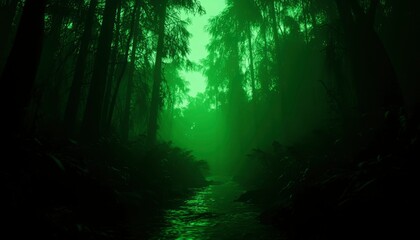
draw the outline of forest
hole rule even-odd
[[[407,239],[416,235],[417,190],[415,165],[420,159],[420,2],[404,0],[43,0],[0,0],[0,69],[3,140],[0,207],[3,219],[0,239],[122,239],[279,239],[283,240],[376,239],[384,238]]]

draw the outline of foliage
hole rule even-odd
[[[188,151],[174,147],[169,143],[162,143],[151,149],[144,142],[144,138],[128,144],[124,144],[114,139],[105,139],[95,145],[89,146],[81,145],[75,141],[55,139],[35,139],[23,139],[19,147],[10,151],[21,161],[8,163],[1,173],[3,190],[6,197],[2,199],[2,211],[9,220],[7,224],[9,233],[16,237],[35,236],[42,236],[46,239],[72,239],[127,239],[131,237],[145,237],[145,235],[132,235],[131,228],[137,229],[140,220],[147,224],[152,217],[156,217],[158,211],[168,204],[168,200],[186,196],[194,188],[208,185],[202,173],[206,171],[206,164],[196,160]],[[24,228],[29,231],[19,231],[15,228]],[[137,234],[146,234],[145,231]]]
[[[189,60],[192,48],[189,16],[200,16],[206,13],[200,0],[0,0],[0,68],[3,93],[1,97],[5,154],[4,168],[1,172],[6,194],[2,206],[10,219],[11,233],[73,239],[121,239],[125,217],[140,218],[129,211],[144,213],[145,220],[168,199],[186,196],[188,189],[206,185],[205,176],[211,170],[213,174],[230,175],[250,189],[238,200],[271,207],[261,215],[261,221],[289,231],[292,239],[338,239],[340,232],[351,232],[347,238],[363,238],[362,230],[371,233],[396,226],[396,232],[404,232],[403,226],[394,221],[384,222],[391,217],[406,219],[398,209],[409,212],[414,203],[410,200],[414,191],[413,164],[418,158],[418,113],[420,104],[418,75],[419,29],[419,1],[371,0],[227,0],[223,9],[210,19],[205,30],[208,34],[207,55],[200,63]],[[188,96],[193,79],[184,79],[183,71],[202,72],[207,81],[206,90],[194,97]]]

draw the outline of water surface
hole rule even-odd
[[[223,239],[282,239],[279,233],[270,227],[260,224],[258,218],[260,210],[249,204],[235,201],[244,190],[243,188],[236,183],[228,179],[219,179],[221,184],[212,185],[202,188],[196,190],[193,195],[174,208],[165,210],[163,217],[163,224],[157,232],[151,239],[156,240],[177,239],[190,240]]]

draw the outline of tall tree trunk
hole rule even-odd
[[[128,140],[129,136],[130,126],[130,117],[131,103],[133,84],[134,86],[133,81],[135,69],[136,55],[137,49],[138,47],[139,37],[137,32],[138,28],[139,13],[138,8],[136,3],[133,13],[134,19],[135,26],[134,24],[132,31],[133,31],[133,41],[132,50],[130,58],[130,68],[128,74],[125,105],[124,114],[122,118],[122,122],[121,126],[122,132],[122,136],[123,140]]]
[[[264,95],[268,94],[269,86],[269,79],[270,77],[268,73],[269,70],[268,65],[269,59],[268,54],[269,50],[267,36],[267,26],[268,16],[265,14],[263,14],[263,18],[261,26],[261,33],[264,45],[263,46],[263,55],[262,68],[258,70],[260,71],[259,75],[261,88],[261,93]]]
[[[382,111],[393,106],[403,106],[403,101],[402,96],[394,69],[388,55],[382,42],[374,29],[373,22],[377,1],[373,1],[368,11],[365,13],[356,1],[335,0],[346,37],[347,50],[351,61],[353,72],[353,80],[358,97],[359,109],[362,113],[370,113],[376,116],[377,120],[382,117]]]
[[[229,83],[228,88],[229,88],[228,93],[229,94],[228,101],[232,108],[233,116],[237,116],[236,112],[240,112],[238,106],[242,105],[245,99],[245,93],[243,87],[243,81],[241,71],[240,58],[239,39],[232,38],[231,46],[230,44],[229,48],[230,52],[229,59],[229,64],[230,68],[228,74]]]
[[[159,17],[159,36],[157,48],[155,64],[154,69],[152,96],[150,110],[148,129],[148,136],[150,144],[154,144],[156,142],[158,123],[158,116],[161,103],[162,100],[160,94],[162,78],[162,61],[164,53],[165,24],[166,20],[166,11],[167,9],[166,0],[164,0],[161,6]]]
[[[96,8],[99,0],[91,0],[89,8],[86,17],[84,31],[80,41],[80,47],[77,59],[76,66],[68,100],[65,112],[64,119],[65,126],[68,136],[74,136],[76,119],[80,103],[81,94],[82,88],[86,67],[87,58],[89,46],[91,42],[91,38]]]
[[[116,31],[114,39],[114,48],[112,49],[111,58],[110,56],[111,61],[110,63],[111,65],[109,70],[107,84],[105,93],[103,109],[102,108],[102,113],[104,124],[104,129],[108,129],[108,118],[110,109],[111,97],[111,96],[115,81],[117,79],[116,75],[117,63],[118,65],[117,60],[119,56],[120,43],[121,25],[121,5],[120,5],[117,12],[116,27]]]
[[[12,30],[13,21],[15,17],[17,9],[18,0],[9,0],[2,3],[0,3],[0,73],[7,57],[7,55],[10,45],[10,41]]]
[[[118,0],[107,0],[105,6],[103,21],[100,34],[98,41],[98,47],[93,68],[93,73],[90,87],[87,102],[86,109],[82,124],[82,135],[86,141],[93,141],[98,140],[101,135],[100,133],[101,121],[101,114],[104,96],[111,49],[111,45],[113,37],[113,31],[116,12],[119,2]]]
[[[286,126],[285,121],[286,117],[289,117],[285,114],[286,104],[286,99],[285,95],[286,91],[286,84],[284,80],[280,79],[282,66],[283,64],[280,60],[280,41],[278,33],[278,28],[277,30],[278,25],[275,7],[275,0],[271,0],[269,6],[269,14],[272,21],[272,29],[274,37],[275,44],[274,63],[274,67],[278,69],[277,73],[275,74],[274,79],[276,83],[279,97],[279,109],[278,111],[279,119],[277,123],[275,123],[279,125],[279,131],[283,138],[287,135],[285,130]]]
[[[279,48],[280,40],[279,42],[278,27],[277,18],[275,8],[275,4],[274,0],[270,0],[269,7],[269,14],[272,21],[272,29],[275,45],[276,54],[275,52],[276,59],[276,63],[278,60]]]
[[[229,48],[229,68],[228,77],[229,81],[228,86],[228,100],[226,112],[226,123],[228,127],[228,141],[231,147],[227,157],[236,161],[240,160],[243,153],[247,147],[245,144],[246,134],[245,125],[248,125],[249,123],[244,124],[243,120],[245,111],[242,107],[246,101],[246,95],[243,88],[243,77],[241,71],[240,59],[239,39],[233,36]]]
[[[59,103],[61,93],[56,89],[60,89],[60,85],[61,77],[53,74],[57,72],[57,69],[59,65],[57,58],[60,48],[60,35],[65,15],[63,11],[66,3],[59,1],[55,1],[49,8],[52,17],[50,31],[45,36],[37,77],[37,84],[43,86],[39,100],[43,100],[48,111],[54,116],[58,117],[60,112]]]
[[[251,24],[249,24],[247,33],[248,32],[247,36],[248,40],[248,46],[250,61],[250,65],[251,81],[252,95],[252,99],[255,103],[256,100],[256,96],[255,81],[255,74],[254,63],[254,59],[252,47],[252,33]]]
[[[124,60],[125,60],[121,69],[120,75],[117,78],[115,86],[113,95],[109,105],[109,110],[108,114],[106,118],[105,128],[109,130],[111,126],[116,106],[117,100],[118,95],[122,80],[126,71],[131,41],[133,37],[134,29],[136,22],[134,11],[131,19],[131,23],[129,35],[126,43],[124,56]]]
[[[304,17],[305,36],[305,40],[307,44],[309,43],[309,39],[308,24],[308,19],[307,14],[308,16],[307,4],[305,4],[305,0],[302,0],[302,13]]]
[[[41,53],[44,30],[44,16],[46,4],[46,0],[27,0],[25,4],[15,40],[3,72],[1,77],[1,81],[4,85],[5,89],[11,93],[9,96],[3,95],[2,103],[4,106],[8,122],[5,126],[7,133],[12,134],[20,131],[25,109],[28,105],[35,80]]]

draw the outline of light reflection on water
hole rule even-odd
[[[166,210],[164,214],[164,224],[158,234],[150,239],[157,240],[176,239],[183,240],[230,239],[281,239],[278,233],[275,232],[269,227],[261,225],[258,221],[258,217],[259,211],[248,204],[233,201],[244,191],[240,186],[231,181],[227,181],[219,185],[212,185],[197,190],[194,195],[177,208]]]

